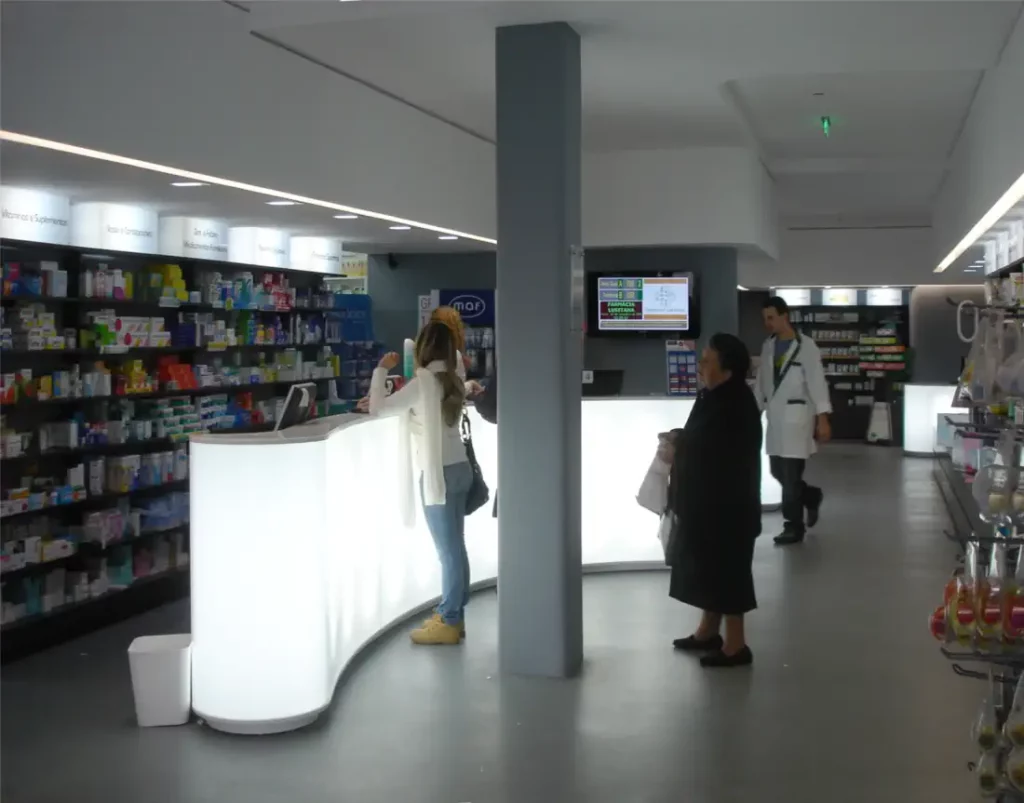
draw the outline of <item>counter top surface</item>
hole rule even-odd
[[[347,413],[312,420],[282,431],[261,432],[257,433],[205,432],[192,435],[190,441],[194,443],[228,446],[279,445],[314,442],[324,440],[333,434],[349,427],[370,421],[376,418],[362,413]],[[693,403],[694,399],[664,395],[650,395],[646,396],[628,396],[584,397],[581,401],[602,403],[613,402],[670,402]]]
[[[324,440],[336,432],[374,419],[366,414],[354,413],[345,413],[316,419],[279,431],[252,433],[222,433],[208,432],[195,434],[189,439],[194,443],[235,446],[260,445],[281,445],[312,442]]]

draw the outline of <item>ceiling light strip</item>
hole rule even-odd
[[[943,272],[982,236],[1019,202],[1024,198],[1024,174],[1022,174],[956,246],[947,255],[932,272],[939,273]]]
[[[340,212],[354,214],[396,224],[405,225],[441,234],[447,234],[493,245],[497,243],[495,239],[366,210],[222,178],[194,172],[127,157],[4,130],[0,130],[0,140],[37,147],[118,164],[190,180],[231,188]]]

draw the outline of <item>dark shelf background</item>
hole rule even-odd
[[[0,299],[7,315],[21,303],[42,303],[57,316],[58,331],[66,327],[80,328],[88,312],[98,308],[112,308],[126,315],[163,316],[168,326],[182,312],[211,312],[220,319],[242,311],[288,319],[289,314],[320,314],[331,310],[300,306],[287,310],[225,308],[205,303],[182,303],[173,307],[150,301],[77,298],[80,271],[103,264],[133,273],[155,264],[179,264],[188,290],[198,289],[197,273],[215,270],[229,277],[241,272],[285,274],[291,286],[303,291],[320,286],[323,275],[304,271],[208,260],[53,245],[5,239],[0,240],[0,256],[4,261],[32,265],[41,261],[55,262],[68,273],[68,298],[15,296]],[[0,656],[6,662],[188,594],[188,567],[137,579],[130,587],[4,625],[0,631]],[[195,347],[131,348],[123,352],[106,353],[98,349],[0,351],[4,373],[27,369],[36,377],[70,364],[102,360],[112,365],[127,359],[140,359],[151,372],[160,356],[174,355],[186,363],[223,356],[226,361],[240,354],[243,365],[253,363],[259,352],[276,352],[296,347],[307,353],[328,344],[250,344],[220,349]],[[8,429],[33,432],[46,422],[65,420],[76,410],[97,412],[97,405],[170,397],[252,393],[255,403],[284,394],[293,381],[278,381],[244,385],[173,390],[109,397],[26,399],[0,407]],[[168,438],[122,444],[95,444],[43,454],[33,452],[0,461],[0,483],[6,488],[19,486],[24,475],[52,476],[62,481],[67,467],[90,456],[141,453],[173,446]],[[119,500],[150,497],[188,489],[188,480],[119,493],[91,496],[78,502],[0,518],[0,539],[7,541],[10,527],[35,516],[50,515],[69,525],[78,524],[84,512],[115,505]],[[64,566],[71,566],[107,551],[82,543],[76,555],[0,575],[1,583]],[[273,425],[250,424],[231,431],[261,431]],[[143,541],[161,533],[149,533],[112,546]],[[324,389],[337,378],[312,380]]]

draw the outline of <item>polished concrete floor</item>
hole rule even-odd
[[[696,614],[667,598],[664,572],[591,576],[584,582],[586,665],[581,677],[570,682],[498,676],[496,665],[496,594],[477,594],[468,616],[469,638],[463,648],[415,649],[401,632],[379,644],[347,678],[330,713],[307,731],[267,738],[228,737],[198,726],[144,730],[135,728],[125,650],[133,635],[187,629],[187,606],[172,606],[5,668],[2,677],[2,800],[6,803],[107,803],[114,800],[154,803],[569,803],[580,800],[595,803],[942,803],[974,799],[965,763],[973,757],[968,732],[985,684],[954,677],[927,632],[927,621],[955,555],[941,532],[946,523],[927,461],[905,460],[894,450],[833,446],[813,461],[810,476],[828,492],[821,524],[805,545],[787,550],[773,549],[770,537],[780,522],[770,515],[754,561],[760,608],[749,619],[749,639],[757,660],[751,669],[707,671],[670,649],[671,638],[690,632]]]

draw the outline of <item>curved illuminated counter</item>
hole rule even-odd
[[[329,704],[341,672],[358,651],[382,631],[435,602],[440,588],[440,571],[433,543],[420,514],[413,530],[402,526],[397,498],[398,419],[347,415],[322,419],[278,433],[193,436],[191,448],[191,589],[193,709],[214,728],[230,732],[260,734],[296,729],[314,720]],[[652,567],[663,563],[655,516],[636,505],[635,494],[653,456],[657,433],[682,426],[694,403],[686,399],[584,399],[582,418],[582,559],[593,569],[624,566]],[[474,587],[494,582],[497,572],[497,524],[488,506],[467,519],[466,530]],[[497,489],[497,430],[471,412],[476,452],[486,479]],[[779,504],[781,491],[768,472],[765,458],[762,495],[765,506]]]

